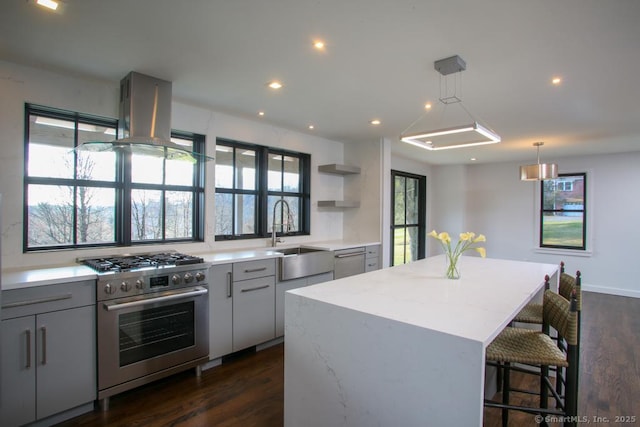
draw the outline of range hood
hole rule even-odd
[[[190,148],[171,141],[171,117],[172,83],[170,82],[136,72],[131,72],[122,79],[120,85],[119,125],[118,134],[122,138],[107,142],[101,141],[87,142],[78,146],[77,150],[94,151],[112,151],[127,150],[135,154],[146,155],[176,160],[195,162],[199,160],[205,161],[214,159],[201,154],[194,153]]]

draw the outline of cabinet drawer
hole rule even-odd
[[[380,268],[378,259],[366,259],[365,262],[365,272],[367,272],[377,270]]]
[[[85,281],[75,282],[2,291],[2,319],[7,319],[84,306],[95,304],[95,296],[96,282],[93,280]]]
[[[379,250],[380,246],[378,245],[372,245],[366,247],[366,257],[367,259],[372,258],[378,258],[379,254]]]
[[[233,266],[233,278],[234,282],[244,280],[268,276],[275,275],[275,259],[269,259],[256,260],[234,263]]]

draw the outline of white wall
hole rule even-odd
[[[108,82],[70,76],[0,61],[0,192],[3,196],[3,223],[1,228],[3,240],[2,264],[5,268],[65,264],[73,263],[78,256],[84,257],[122,252],[135,252],[136,248],[116,248],[55,251],[22,254],[23,212],[24,125],[24,103],[28,102],[108,117],[117,117],[119,82]],[[317,173],[317,165],[328,163],[343,163],[345,144],[265,124],[259,121],[240,118],[173,101],[172,128],[206,134],[207,154],[215,153],[215,139],[221,137],[264,145],[289,149],[311,154],[311,236],[287,238],[288,243],[337,239],[342,239],[344,213],[340,211],[319,211],[316,200],[333,199],[336,193],[342,194],[342,183],[333,177]],[[208,162],[206,166],[206,239],[204,243],[171,244],[171,248],[190,253],[231,250],[242,248],[267,246],[269,239],[257,239],[229,242],[214,242],[214,199],[213,194],[215,162]],[[165,250],[168,248],[144,246],[137,251]]]
[[[518,176],[519,164],[506,163],[443,167],[434,167],[435,196],[429,200],[437,214],[433,215],[430,227],[451,232],[472,231],[487,235],[486,249],[489,257],[556,263],[564,260],[570,273],[581,270],[585,290],[640,297],[640,283],[637,279],[639,271],[637,261],[638,255],[637,244],[640,240],[640,229],[637,225],[640,211],[640,199],[636,185],[640,180],[640,151],[620,154],[588,156],[547,160],[558,163],[561,173],[587,172],[587,216],[591,227],[588,231],[588,256],[579,256],[573,251],[543,252],[537,249],[537,233],[538,183],[520,181]]]
[[[361,242],[380,241],[383,206],[382,193],[383,170],[382,166],[384,146],[383,140],[369,142],[351,143],[345,145],[345,163],[360,167],[361,171],[359,175],[344,175],[344,198],[348,200],[357,200],[361,203],[359,208],[345,209],[344,214],[343,234],[346,241]]]

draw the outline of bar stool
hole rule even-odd
[[[504,369],[502,384],[502,403],[485,400],[485,407],[502,408],[502,426],[508,426],[508,410],[514,410],[542,415],[555,415],[568,418],[565,425],[575,425],[577,413],[578,356],[579,352],[577,297],[575,290],[570,297],[570,301],[550,290],[546,290],[543,297],[543,329],[548,331],[550,327],[557,331],[559,341],[555,341],[546,333],[528,329],[506,327],[486,349],[486,364],[500,366]],[[510,374],[512,370],[540,375],[540,388],[539,392],[540,402],[539,407],[512,405],[509,401],[510,392],[522,392],[510,387]],[[549,374],[551,367],[564,367],[563,375],[565,387],[564,394],[560,395],[552,383]],[[538,367],[538,371],[534,372],[511,364],[520,364]],[[549,392],[556,401],[556,408],[548,408]],[[557,345],[562,342],[562,346]]]
[[[526,305],[514,318],[512,322],[543,325],[542,304],[533,302]],[[580,271],[577,272],[575,277],[565,273],[565,262],[560,262],[560,275],[558,293],[568,300],[569,300],[571,293],[576,285],[576,281],[580,279]],[[549,282],[545,281],[545,290],[550,288]],[[581,301],[578,301],[578,309],[580,312]]]

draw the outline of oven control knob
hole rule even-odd
[[[171,277],[171,280],[174,285],[178,285],[180,282],[180,276],[175,274]]]
[[[195,276],[196,280],[197,281],[199,282],[204,280],[205,278],[205,274],[202,272],[197,272]]]
[[[115,292],[115,288],[109,283],[107,283],[104,288],[104,292],[109,295],[113,294]]]
[[[190,273],[185,273],[183,278],[185,283],[189,283],[193,281],[194,278],[192,274]]]
[[[136,289],[141,290],[144,288],[144,280],[142,279],[137,279],[135,283],[135,285]]]
[[[127,281],[123,281],[121,284],[120,288],[123,292],[127,292],[131,289],[131,285]]]

